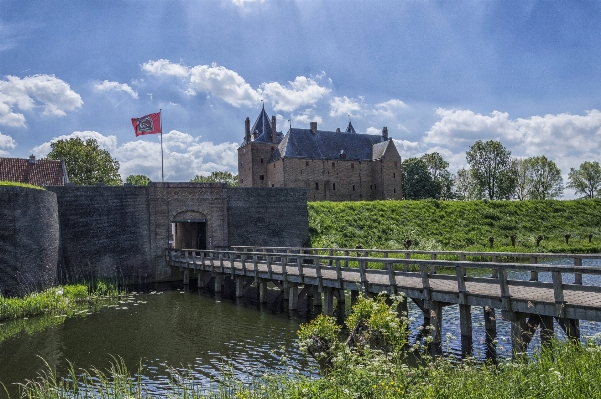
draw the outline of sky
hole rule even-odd
[[[130,119],[162,110],[165,181],[184,181],[219,170],[237,173],[237,149],[243,139],[246,116],[254,123],[263,104],[268,114],[277,116],[278,129],[286,132],[289,126],[307,128],[315,120],[320,130],[344,129],[350,120],[358,133],[379,134],[385,125],[404,159],[437,150],[450,164],[451,173],[467,165],[464,152],[477,140],[498,140],[516,157],[546,156],[558,165],[566,182],[570,168],[578,168],[583,161],[601,161],[601,1],[387,1],[321,0],[87,1],[0,1],[0,157],[47,156],[52,141],[71,137],[94,138],[120,162],[120,175],[144,174],[160,182],[160,135],[135,136]],[[564,198],[574,198],[574,193],[566,189]]]

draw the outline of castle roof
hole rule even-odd
[[[272,129],[271,122],[263,106],[263,108],[260,113],[250,131],[251,136],[257,135],[253,142],[264,143],[272,143]],[[283,132],[276,132],[278,144],[283,138]]]
[[[8,181],[24,183],[40,186],[63,186],[68,180],[65,167],[62,161],[41,159],[37,160],[33,156],[28,159],[14,158],[0,158],[0,181]]]
[[[354,128],[352,125],[351,121],[349,121],[349,123],[347,127],[345,132],[348,133],[356,133],[355,129]]]
[[[324,131],[318,130],[314,133],[309,129],[302,129],[292,128],[288,132],[272,155],[270,162],[282,158],[301,158],[324,159],[341,159],[341,151],[347,156],[343,159],[352,160],[368,160],[379,159],[387,147],[387,143],[381,135],[358,134],[347,132],[340,132]],[[379,155],[376,159],[375,155]]]

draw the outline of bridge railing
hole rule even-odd
[[[514,252],[498,252],[486,251],[478,252],[456,251],[401,250],[350,248],[315,248],[293,247],[267,247],[245,246],[232,246],[231,249],[237,251],[252,252],[275,253],[294,253],[311,254],[352,256],[355,255],[363,257],[377,257],[390,258],[403,257],[407,259],[428,257],[433,260],[440,258],[464,260],[473,259],[482,261],[490,259],[490,263],[503,262],[507,262],[511,260],[525,261],[530,264],[545,263],[546,260],[569,259],[574,266],[582,266],[584,259],[592,259],[601,261],[601,254],[534,253]],[[531,270],[530,281],[538,281],[539,279],[537,271]],[[582,274],[575,274],[575,284],[582,284]],[[493,267],[492,276],[495,277],[496,270]]]
[[[322,285],[324,279],[338,280],[339,288],[343,288],[344,272],[353,272],[358,274],[356,281],[363,285],[372,284],[369,277],[379,274],[388,276],[385,286],[395,293],[403,276],[421,278],[421,289],[428,293],[431,288],[431,282],[435,280],[455,281],[457,285],[456,293],[467,294],[466,283],[479,283],[498,284],[501,298],[505,301],[511,299],[511,286],[552,289],[558,311],[557,316],[561,317],[565,309],[564,291],[575,291],[601,294],[601,287],[597,285],[582,285],[582,275],[601,276],[601,267],[596,267],[573,265],[556,265],[536,263],[495,262],[471,261],[466,259],[465,253],[459,253],[461,260],[420,259],[385,257],[322,255],[290,251],[284,252],[251,251],[248,249],[230,251],[169,249],[167,256],[169,260],[191,268],[214,272],[248,275],[248,271],[253,271],[256,278],[260,266],[271,280],[275,275],[288,282],[288,275],[295,275],[302,282],[307,273],[318,280],[318,285]],[[551,273],[551,282],[532,280],[528,281],[509,277],[509,271],[533,273]],[[573,283],[564,283],[563,278],[568,275],[581,276]],[[491,276],[483,276],[481,271],[495,270]],[[357,267],[343,266],[355,262]],[[466,270],[475,270],[472,276]]]

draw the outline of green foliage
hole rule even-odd
[[[192,182],[217,183],[227,183],[229,186],[236,187],[238,186],[238,175],[233,175],[231,172],[215,171],[208,176],[197,175],[189,181]]]
[[[35,189],[42,190],[46,190],[42,187],[41,187],[25,183],[6,181],[0,181],[0,186],[8,186],[21,187]]]
[[[50,288],[38,293],[32,293],[22,298],[16,297],[4,297],[0,294],[0,321],[11,320],[47,314],[62,315],[70,312],[80,303],[92,300],[99,297],[115,297],[120,295],[119,291],[116,287],[109,283],[100,281],[87,285],[81,284],[60,286]]]
[[[428,166],[424,160],[416,158],[407,158],[402,163],[402,176],[403,194],[404,198],[413,200],[429,198],[438,198],[440,193],[440,186],[435,182],[430,173]]]
[[[72,138],[67,140],[59,140],[51,143],[52,150],[48,155],[48,159],[57,160],[64,160],[66,165],[69,181],[77,185],[93,185],[97,183],[102,183],[108,185],[122,185],[121,177],[119,174],[119,162],[112,158],[109,152],[100,148],[96,139],[88,139],[84,142],[81,138]]]
[[[127,177],[125,182],[133,185],[134,186],[148,186],[148,184],[152,181],[147,176],[138,174],[139,175],[130,175]]]
[[[450,200],[455,198],[453,190],[453,179],[448,169],[449,163],[437,152],[424,154],[420,159],[426,163],[431,176],[437,187],[437,196],[432,198]]]
[[[579,169],[571,168],[569,174],[567,188],[571,188],[575,190],[576,194],[580,194],[584,198],[590,199],[593,198],[597,198],[601,196],[601,165],[597,162],[590,162],[586,161],[580,165]]]
[[[471,170],[471,175],[473,182],[477,187],[476,192],[483,192],[488,200],[508,199],[512,197],[516,186],[516,171],[512,167],[511,156],[511,152],[504,147],[500,142],[490,140],[485,142],[479,140],[470,147],[466,154],[466,158]]]
[[[601,200],[541,201],[445,201],[426,200],[422,201],[319,202],[308,203],[310,238],[310,245],[316,247],[355,248],[358,244],[365,248],[404,249],[403,242],[410,239],[414,242],[411,249],[489,251],[488,237],[494,236],[494,251],[555,252],[592,253],[601,252]],[[513,233],[517,235],[517,247],[512,247],[510,237]],[[545,239],[536,248],[536,237],[541,234]],[[572,236],[567,246],[563,236],[569,232]],[[592,243],[588,243],[588,236],[593,233]]]
[[[555,163],[544,156],[537,156],[528,158],[524,160],[514,160],[514,166],[517,174],[516,197],[521,200],[526,199],[536,200],[557,199],[561,197],[563,192],[563,181],[560,170]]]

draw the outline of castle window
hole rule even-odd
[[[306,161],[305,164],[305,166],[309,166],[309,161]]]
[[[271,187],[274,187],[274,184],[272,182]]]
[[[244,179],[242,179],[241,178],[240,183],[243,183],[244,181]]]
[[[332,162],[332,168],[335,168],[335,162]]]
[[[395,189],[394,187],[393,192],[396,193],[396,188]]]
[[[354,169],[354,163],[351,163],[351,169]]]
[[[371,184],[370,186],[370,190],[372,190],[373,189]]]
[[[352,191],[355,191],[355,185],[352,185]]]
[[[397,167],[397,161],[394,161],[394,166]]]
[[[333,191],[337,190],[336,189],[336,185],[334,182],[332,186],[333,187]]]
[[[274,168],[276,168],[276,163],[274,161],[274,165],[273,163]]]
[[[317,181],[315,184],[315,190],[319,190],[319,184]]]
[[[396,178],[396,173],[393,173],[393,178]]]
[[[264,163],[264,159],[262,157],[260,160],[261,165],[262,164]]]
[[[264,175],[260,175],[259,178],[259,180],[263,181],[264,179]]]
[[[240,161],[240,167],[244,166],[243,165],[242,161],[241,163]]]
[[[374,183],[374,190],[376,190],[376,185]]]
[[[276,148],[272,146],[271,149],[271,151],[274,151],[275,149]]]

